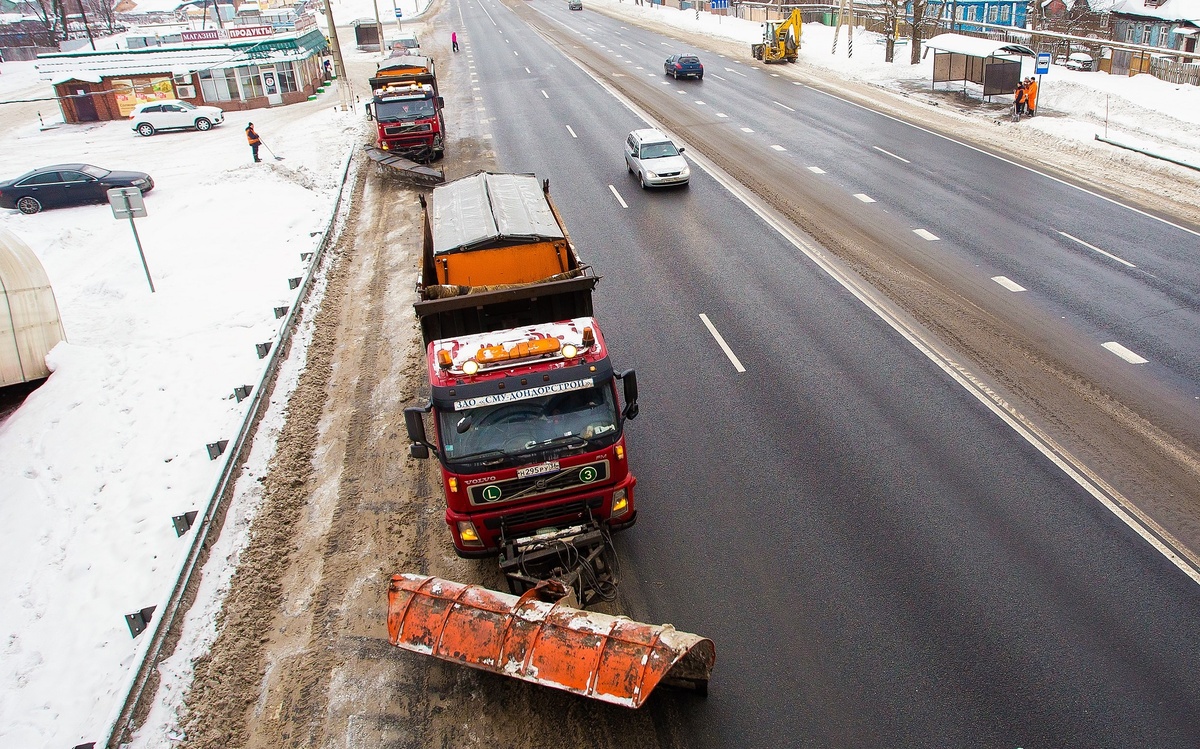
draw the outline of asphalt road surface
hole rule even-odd
[[[451,551],[435,464],[408,459],[401,410],[423,396],[422,354],[411,312],[419,230],[416,193],[358,167],[344,233],[332,253],[304,374],[292,397],[277,457],[262,483],[263,505],[222,614],[220,638],[197,668],[185,715],[186,747],[627,747],[813,746],[1194,747],[1200,735],[1200,589],[1186,553],[1169,559],[1171,534],[1199,536],[1195,448],[1195,281],[1185,264],[1196,237],[1187,226],[1119,208],[1099,197],[834,98],[791,70],[779,76],[701,48],[709,72],[701,84],[664,79],[660,61],[681,43],[554,0],[445,0],[417,32],[437,62],[452,140],[444,164],[451,179],[481,169],[532,172],[547,180],[580,253],[602,275],[595,307],[616,365],[639,371],[642,414],[627,426],[640,522],[616,538],[624,574],[614,611],[710,636],[719,658],[708,698],[661,690],[639,711],[625,710],[397,651],[384,644],[383,593],[390,573],[409,570],[498,587],[494,564],[457,560]],[[640,109],[686,139],[694,175],[689,188],[643,192],[625,169],[620,148],[627,131],[644,125]],[[1135,366],[1099,345],[1117,340],[1152,361]],[[463,52],[449,53],[449,29],[456,29]],[[999,274],[1028,289],[1022,293],[991,279]]]

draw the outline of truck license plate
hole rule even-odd
[[[545,463],[518,469],[517,474],[517,478],[525,478],[554,472],[560,470],[560,465],[558,461],[551,461]]]

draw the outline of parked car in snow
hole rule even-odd
[[[16,209],[25,214],[36,214],[44,208],[91,203],[107,202],[107,190],[120,187],[137,187],[145,194],[155,187],[153,180],[147,173],[132,171],[113,171],[82,163],[53,165],[33,170],[14,179],[0,182],[0,207]]]
[[[130,114],[131,128],[140,135],[148,137],[161,130],[176,129],[193,129],[206,131],[224,121],[224,113],[220,108],[211,106],[197,106],[183,100],[159,100],[138,104]]]

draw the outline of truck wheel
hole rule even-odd
[[[444,156],[444,149],[438,149],[433,152],[432,160],[435,161],[442,159]]]

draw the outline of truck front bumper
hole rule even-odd
[[[444,516],[453,536],[456,553],[462,558],[484,558],[500,553],[502,533],[512,538],[530,534],[538,530],[552,527],[559,528],[579,523],[591,516],[616,531],[631,527],[636,521],[637,510],[634,498],[635,476],[627,475],[624,481],[603,490],[558,497],[542,501],[463,513],[448,508]],[[463,543],[458,531],[458,524],[463,521],[472,523],[483,545],[474,547]],[[618,518],[612,518],[613,495],[623,490],[627,501],[627,508]]]

